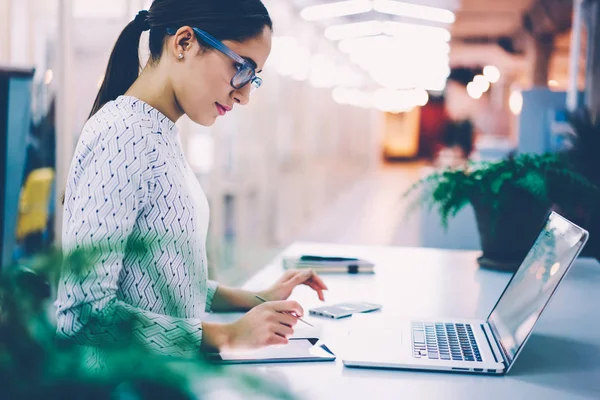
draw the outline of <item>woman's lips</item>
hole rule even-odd
[[[222,105],[219,103],[215,103],[219,114],[220,116],[224,116],[227,112],[231,111],[231,107],[229,107]]]

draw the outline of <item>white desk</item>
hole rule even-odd
[[[560,287],[510,374],[504,377],[392,370],[351,369],[343,367],[340,357],[335,363],[277,364],[254,366],[230,366],[226,368],[247,368],[275,379],[285,385],[301,399],[458,399],[462,400],[473,399],[600,399],[600,265],[594,260],[579,260]],[[382,315],[394,316],[486,318],[510,278],[510,274],[480,270],[476,263],[477,252],[404,248],[366,247],[299,243],[286,250],[286,256],[307,253],[355,256],[371,260],[377,264],[376,275],[323,275],[330,290],[325,296],[328,303],[353,300],[364,300],[383,304]],[[352,323],[350,318],[336,321],[307,316],[307,320],[317,326],[320,336],[339,357],[345,351],[339,344]],[[263,289],[277,279],[283,271],[279,256],[243,286],[251,290]],[[307,309],[320,303],[309,288],[299,287],[292,296]],[[212,320],[224,321],[238,318],[239,314],[211,315]],[[296,330],[299,336],[309,332],[299,323]]]

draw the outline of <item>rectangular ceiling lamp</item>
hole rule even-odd
[[[343,1],[307,7],[301,11],[301,18],[307,21],[314,21],[335,18],[364,13],[369,12],[373,10],[373,0],[349,0],[347,1]]]
[[[383,33],[392,36],[396,36],[408,38],[408,37],[423,41],[436,41],[449,42],[451,39],[451,33],[445,28],[423,25],[392,21],[383,22]]]
[[[423,25],[412,24],[394,21],[388,21],[384,22],[378,21],[367,21],[363,22],[335,25],[328,27],[325,31],[325,36],[330,40],[334,41],[379,35],[384,34],[406,38],[410,38],[416,41],[436,41],[449,42],[451,38],[451,34],[448,30],[443,28]]]
[[[379,21],[366,21],[364,22],[344,24],[330,26],[325,31],[325,35],[328,39],[336,41],[339,40],[363,37],[378,35],[383,34],[383,23]]]
[[[451,24],[455,22],[455,15],[452,11],[445,9],[398,1],[392,0],[374,0],[373,2],[374,10],[383,13],[399,16],[417,19],[448,24]]]

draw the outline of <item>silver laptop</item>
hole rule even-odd
[[[369,338],[359,326],[349,332],[349,351],[343,358],[344,365],[348,367],[387,368],[431,370],[492,374],[505,374],[509,372],[528,339],[535,325],[555,291],[586,243],[589,235],[586,231],[556,213],[552,212],[525,259],[511,280],[486,320],[461,320],[451,319],[408,321],[394,321],[393,328],[387,330],[388,334],[370,340],[378,343],[374,346],[364,345]]]

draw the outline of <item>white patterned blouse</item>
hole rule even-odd
[[[187,356],[198,354],[202,338],[202,314],[209,309],[218,284],[207,279],[206,239],[209,220],[209,209],[206,197],[183,154],[177,128],[174,123],[154,108],[134,97],[122,96],[107,104],[86,123],[78,143],[69,173],[65,196],[63,227],[63,252],[68,254],[78,249],[111,249],[94,253],[91,265],[82,270],[63,267],[56,301],[58,338],[71,339],[82,345],[103,347],[118,344],[125,340],[120,329],[122,320],[133,322],[133,336],[151,351],[161,354]],[[143,244],[145,251],[127,251],[131,243]]]

